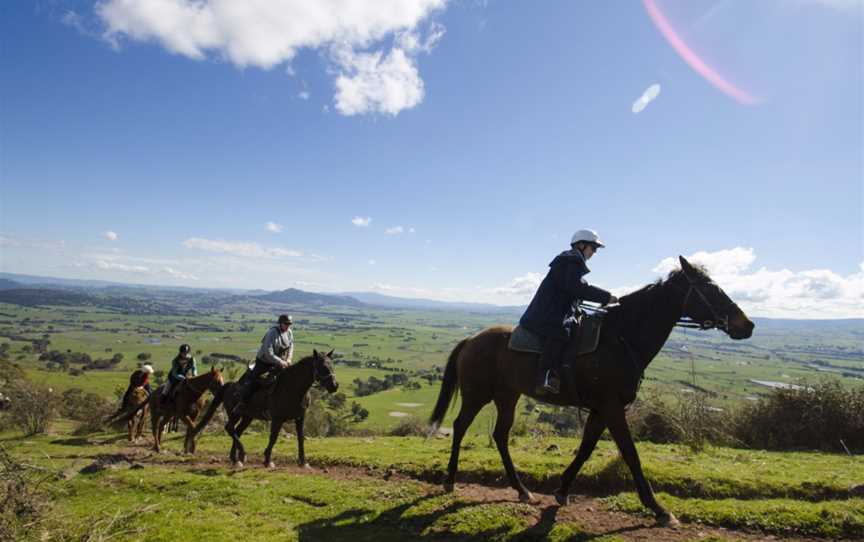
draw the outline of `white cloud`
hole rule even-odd
[[[355,216],[351,221],[353,225],[360,227],[367,227],[371,224],[372,218],[366,217]]]
[[[514,298],[523,302],[529,301],[538,288],[543,279],[543,275],[539,273],[530,272],[514,278],[506,285],[488,289],[487,292],[493,295],[506,297],[513,300]]]
[[[751,270],[751,266],[756,259],[753,248],[735,248],[713,252],[701,251],[686,257],[690,262],[704,265],[713,279],[749,314],[768,317],[808,319],[864,317],[864,261],[858,271],[845,276],[827,269],[817,269],[793,271],[787,269],[773,270],[762,268]],[[677,267],[677,258],[670,257],[663,260],[654,268],[654,272],[665,273]]]
[[[192,274],[183,272],[167,266],[162,269],[163,272],[172,277],[177,278],[183,280],[188,280],[197,281],[200,279],[198,277]]]
[[[632,105],[631,111],[635,114],[637,114],[644,110],[647,106],[650,103],[658,97],[661,91],[661,85],[656,83],[648,87],[643,93]]]
[[[268,231],[274,233],[281,233],[283,230],[283,226],[280,224],[271,221],[266,223],[265,228]]]
[[[424,84],[420,77],[413,59],[399,48],[390,50],[386,55],[381,52],[364,53],[348,49],[337,54],[336,59],[344,71],[336,79],[335,109],[344,115],[348,116],[370,113],[382,113],[394,116],[404,109],[412,108],[421,102],[424,96]]]
[[[403,226],[399,225],[393,227],[385,229],[385,234],[390,235],[397,235],[401,234],[405,231],[404,230]]]
[[[417,105],[423,99],[423,85],[416,68],[416,55],[430,51],[445,32],[441,24],[425,23],[435,12],[444,8],[448,0],[101,0],[94,9],[105,27],[104,38],[115,45],[123,39],[157,43],[170,52],[198,60],[210,58],[228,61],[239,67],[253,66],[267,70],[283,63],[288,66],[300,49],[316,49],[329,51],[336,66],[336,108],[345,115],[375,112],[395,115],[403,109]],[[384,55],[387,40],[392,40],[392,48]],[[424,24],[428,27],[423,38],[421,30]]]
[[[300,99],[307,100],[310,98],[310,93],[307,91],[303,90],[298,93],[298,96]]]
[[[124,264],[112,261],[101,260],[97,260],[93,263],[98,269],[105,270],[119,271],[137,273],[150,273],[150,269],[148,267],[139,265],[132,265]]]
[[[861,15],[864,8],[864,0],[801,0],[803,1],[817,4],[822,6],[857,15]]]
[[[281,248],[266,248],[256,243],[250,242],[217,240],[213,240],[198,238],[191,238],[184,241],[183,245],[188,248],[192,248],[211,252],[224,253],[230,254],[247,258],[260,258],[269,259],[290,257],[295,258],[303,257],[304,253],[300,251]],[[311,255],[316,258],[322,258],[317,256]]]
[[[103,235],[104,238],[110,241],[116,241],[119,237],[117,233],[109,230],[104,232]]]

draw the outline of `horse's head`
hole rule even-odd
[[[672,275],[669,280],[680,290],[684,292],[682,315],[691,319],[705,329],[717,328],[723,330],[733,339],[745,339],[751,336],[754,328],[754,324],[717,284],[712,281],[705,271],[690,264],[683,256],[679,256],[681,271]]]
[[[210,391],[214,393],[224,385],[224,379],[220,369],[217,369],[216,366],[212,366],[210,372],[211,378],[208,387]]]
[[[336,380],[331,359],[334,351],[332,350],[328,353],[321,353],[313,349],[313,377],[316,383],[323,387],[330,393],[336,392],[338,388],[338,384]]]

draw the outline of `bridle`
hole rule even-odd
[[[313,380],[319,384],[323,386],[325,381],[332,380],[335,384],[335,376],[333,372],[329,371],[327,375],[321,378],[321,372],[318,367],[319,360],[323,365],[323,360],[318,358],[313,358],[312,369],[313,367]]]
[[[721,314],[709,300],[701,287],[711,285],[715,285],[712,280],[694,281],[685,275],[688,281],[688,289],[685,291],[673,283],[668,284],[680,292],[684,293],[684,298],[682,304],[682,313],[687,312],[688,303],[694,300],[701,301],[711,314],[711,318],[705,319],[701,321],[696,321],[689,317],[681,316],[675,325],[679,327],[690,328],[695,328],[704,330],[713,329],[719,329],[728,332],[729,319],[728,314]],[[735,304],[731,300],[721,308],[725,309]]]

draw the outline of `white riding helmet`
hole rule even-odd
[[[150,374],[154,373],[154,370],[152,366],[148,364],[146,364],[141,367],[141,370],[145,373]]]
[[[594,244],[600,247],[604,247],[605,245],[600,239],[598,235],[594,230],[587,229],[583,229],[575,232],[571,239],[571,245],[575,244],[579,242],[585,242]]]

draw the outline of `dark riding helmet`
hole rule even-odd
[[[278,324],[293,324],[293,320],[291,316],[286,314],[283,314],[278,317]]]
[[[179,347],[179,353],[181,356],[189,354],[191,351],[191,346],[188,344],[184,344]]]

